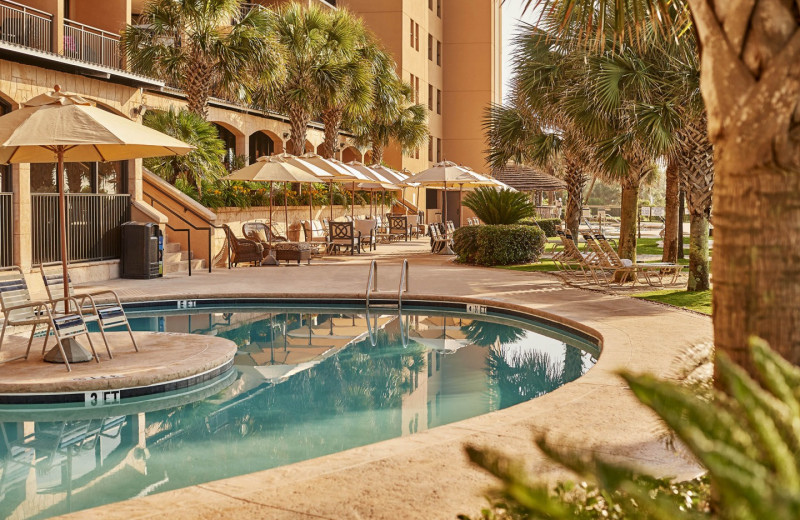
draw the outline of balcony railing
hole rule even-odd
[[[122,63],[120,57],[120,36],[114,33],[66,19],[64,19],[64,38],[63,55],[69,57],[114,68],[122,68]]]
[[[52,33],[53,15],[9,0],[0,0],[0,40],[46,51],[52,51]]]
[[[5,267],[13,264],[12,209],[12,193],[0,193],[0,267]]]
[[[120,257],[121,249],[121,224],[130,220],[130,195],[80,194],[67,194],[67,227],[69,258],[70,262],[83,262],[116,259]],[[58,194],[31,194],[32,226],[33,265],[61,260],[59,236],[58,205]]]

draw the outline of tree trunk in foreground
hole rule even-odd
[[[621,205],[620,234],[618,248],[618,255],[622,258],[627,258],[636,263],[636,240],[638,211],[639,191],[640,181],[637,174],[636,179],[625,179],[622,184]]]
[[[796,2],[708,0],[689,0],[702,48],[701,87],[708,111],[709,136],[715,150],[714,270],[713,315],[716,348],[753,373],[747,342],[752,335],[762,337],[778,352],[794,364],[800,364],[800,149],[796,141],[800,122],[795,115],[800,94],[800,9]]]
[[[585,182],[585,178],[574,162],[567,160],[565,167],[565,178],[568,193],[565,214],[565,227],[569,230],[573,237],[577,240],[581,217],[581,205],[582,193]]]
[[[670,159],[667,166],[666,173],[665,222],[663,241],[663,246],[662,261],[667,262],[676,263],[678,255],[678,242],[679,198],[680,185],[677,161]]]

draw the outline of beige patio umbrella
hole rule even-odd
[[[62,259],[64,295],[68,294],[69,289],[67,236],[66,231],[66,201],[64,187],[64,162],[78,162],[111,161],[185,154],[194,148],[190,145],[125,118],[97,108],[89,101],[77,95],[60,92],[60,87],[56,84],[54,91],[37,96],[25,103],[22,108],[0,117],[0,164],[57,162],[57,175],[60,246]]]
[[[308,183],[321,182],[318,177],[293,165],[284,158],[277,156],[264,156],[257,158],[255,163],[236,171],[224,178],[227,180],[269,182],[269,222],[270,227],[269,238],[270,254],[267,263],[271,265],[277,265],[277,261],[273,258],[271,245],[272,239],[272,188],[273,182],[294,183]],[[285,195],[284,202],[285,225],[288,234],[288,207]]]

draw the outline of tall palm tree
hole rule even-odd
[[[292,152],[299,155],[305,150],[307,128],[312,119],[320,114],[322,93],[332,91],[344,83],[358,48],[359,24],[351,16],[315,6],[305,7],[296,2],[279,8],[274,26],[275,33],[280,44],[285,49],[286,63],[286,77],[280,85],[267,86],[262,92],[261,103],[287,114],[290,120]]]
[[[352,30],[356,37],[351,40],[354,48],[345,52],[350,57],[344,64],[342,74],[335,77],[336,81],[322,85],[320,91],[321,118],[324,126],[324,138],[321,155],[327,158],[333,158],[337,149],[339,132],[344,122],[348,124],[368,113],[371,107],[372,99],[373,74],[376,64],[377,54],[382,52],[373,36],[363,25],[362,21],[344,9],[338,9],[331,16],[343,18],[340,23],[353,25]]]
[[[222,95],[237,101],[247,101],[257,84],[270,84],[280,79],[283,69],[282,54],[272,34],[273,16],[270,10],[259,8],[243,11],[241,0],[149,0],[145,6],[138,25],[128,25],[122,32],[121,41],[130,66],[134,72],[164,78],[185,92],[189,110],[207,118],[208,98],[213,95]]]
[[[414,89],[398,77],[395,68],[396,64],[387,52],[375,51],[372,61],[372,104],[367,114],[355,119],[352,125],[358,145],[371,147],[372,162],[382,163],[384,150],[392,140],[398,143],[404,152],[409,152],[424,144],[428,138],[427,109],[422,105],[414,103]]]

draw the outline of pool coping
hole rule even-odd
[[[600,366],[616,355],[614,347],[608,351],[607,332],[557,314],[502,300],[467,296],[419,294],[404,295],[404,301],[418,301],[484,305],[518,313],[578,330],[598,340],[603,350],[597,365],[584,376],[544,396],[498,411],[430,429],[407,437],[400,437],[289,465],[73,513],[64,518],[146,518],[176,503],[190,504],[185,516],[233,516],[247,511],[276,518],[315,517],[324,518],[393,518],[398,510],[389,506],[381,510],[383,500],[398,502],[394,492],[382,497],[371,493],[364,504],[347,506],[342,500],[358,500],[365,491],[349,479],[356,475],[386,492],[391,485],[381,481],[400,470],[396,461],[430,463],[426,454],[432,450],[445,450],[454,469],[437,476],[450,478],[467,466],[461,448],[464,444],[481,444],[480,438],[490,437],[526,452],[534,464],[547,466],[547,475],[563,474],[544,461],[530,446],[531,431],[525,426],[522,433],[519,427],[542,415],[541,409],[562,401],[573,404],[583,401],[598,389],[607,388],[629,399],[629,392],[619,380],[612,383],[606,381],[612,371]],[[467,479],[470,484],[463,489],[450,489],[452,496],[439,508],[426,510],[429,518],[453,518],[454,512],[473,512],[482,501],[480,491],[492,480],[474,468]],[[700,470],[681,454],[671,454],[664,459],[652,460],[664,475],[692,476]],[[298,301],[297,294],[273,293],[255,295],[243,292],[226,294],[224,299],[248,298]],[[301,299],[365,301],[363,294],[304,293]],[[646,425],[657,426],[660,422],[642,407],[630,412]],[[171,296],[159,294],[159,298],[181,300],[206,299],[202,293],[181,292]],[[296,503],[287,503],[281,499],[270,499],[273,493],[290,491]],[[629,462],[638,458],[636,453],[613,455]],[[126,304],[148,301],[147,297],[125,298]],[[459,499],[469,500],[453,510],[452,498]],[[604,402],[598,409],[605,409],[615,403]],[[588,436],[603,437],[595,431]],[[509,424],[514,432],[509,438]],[[368,470],[369,476],[359,470]],[[672,309],[667,314],[679,312]]]

